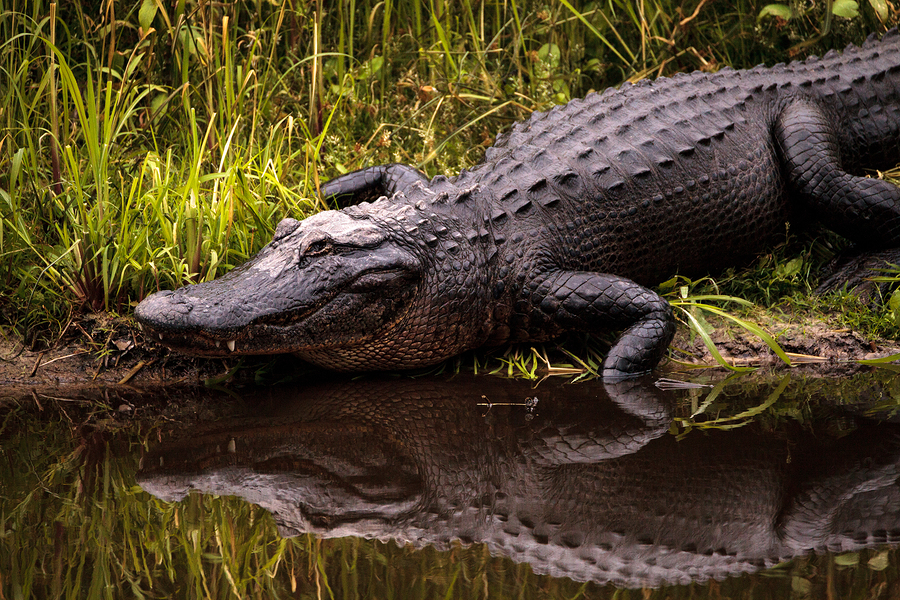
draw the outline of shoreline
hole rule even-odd
[[[28,350],[11,337],[0,339],[0,397],[23,396],[37,389],[80,390],[99,389],[146,390],[180,388],[206,389],[211,385],[265,385],[276,381],[258,383],[254,373],[261,369],[273,370],[276,378],[312,376],[323,371],[289,355],[277,357],[207,358],[180,355],[146,339],[131,318],[97,314],[84,316],[55,347],[41,351]],[[743,330],[717,323],[710,335],[721,355],[733,365],[778,373],[792,371],[815,377],[839,377],[874,368],[856,361],[877,359],[900,353],[899,342],[883,339],[868,339],[853,330],[830,326],[827,320],[809,316],[790,322],[754,315],[754,320],[774,336],[795,365],[788,366],[760,339]],[[726,378],[734,372],[717,365],[701,339],[681,325],[666,360],[656,376],[688,380],[700,374],[713,380]],[[551,354],[555,345],[546,344]],[[546,370],[539,376],[552,374]]]

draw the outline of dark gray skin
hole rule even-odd
[[[480,165],[453,178],[439,176],[430,181],[410,166],[386,165],[349,174],[325,184],[322,195],[366,202],[279,224],[273,241],[249,262],[215,281],[150,295],[134,314],[145,329],[176,350],[203,355],[294,353],[315,364],[339,370],[399,369],[431,365],[469,349],[512,342],[549,340],[567,331],[620,332],[603,365],[603,377],[614,379],[642,374],[657,366],[675,332],[671,305],[647,287],[674,275],[706,273],[739,263],[768,248],[784,229],[785,220],[798,212],[869,248],[900,247],[900,190],[887,182],[861,176],[864,168],[885,170],[900,161],[900,36],[894,30],[857,48],[771,68],[684,75],[609,90],[533,116],[498,138]]]
[[[708,580],[750,572],[814,550],[845,552],[900,542],[900,425],[860,422],[856,430],[837,440],[811,427],[746,427],[729,431],[693,431],[681,440],[667,433],[673,415],[672,400],[643,379],[573,385],[549,379],[535,388],[531,382],[457,377],[449,381],[392,379],[355,381],[345,385],[319,385],[273,395],[267,406],[253,405],[253,417],[228,419],[183,431],[176,439],[163,441],[144,456],[138,482],[147,491],[167,501],[179,501],[192,490],[244,498],[270,511],[283,537],[312,533],[320,537],[356,536],[445,549],[455,540],[485,544],[491,554],[530,564],[536,573],[635,587]],[[827,406],[821,422],[835,423],[832,410]],[[522,403],[533,396],[539,400],[531,412]]]

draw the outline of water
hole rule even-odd
[[[95,399],[34,396],[6,406],[2,436],[0,581],[4,597],[222,597],[425,598],[520,597],[524,598],[689,597],[890,597],[900,590],[895,544],[900,540],[900,424],[893,421],[900,396],[900,377],[886,371],[837,381],[785,377],[766,384],[745,377],[712,387],[670,391],[643,380],[610,385],[549,379],[539,383],[484,377],[427,378],[375,377],[175,399],[178,409],[166,409],[166,399],[129,394]]]

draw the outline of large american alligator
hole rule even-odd
[[[595,94],[532,117],[499,137],[479,165],[452,178],[429,179],[411,167],[394,164],[366,169],[337,178],[322,188],[325,197],[344,197],[361,203],[298,221],[287,217],[277,226],[273,240],[251,260],[217,280],[151,295],[136,308],[135,318],[168,347],[206,355],[295,352],[310,362],[340,370],[392,369],[430,365],[468,349],[511,342],[547,340],[569,330],[596,332],[622,331],[603,364],[605,378],[630,376],[651,370],[661,359],[676,330],[671,306],[648,287],[676,273],[691,274],[719,269],[757,254],[783,232],[786,219],[815,220],[857,242],[873,248],[900,246],[900,189],[886,182],[862,176],[864,168],[886,169],[900,161],[900,35],[893,29],[879,41],[871,37],[863,46],[774,67],[678,75]]]
[[[667,433],[673,416],[672,402],[646,379],[573,385],[547,380],[535,389],[530,382],[458,377],[451,380],[389,378],[312,386],[274,394],[266,405],[253,404],[253,416],[234,418],[183,431],[177,438],[164,440],[144,456],[138,482],[147,491],[167,501],[178,501],[192,490],[241,497],[271,512],[281,535],[352,536],[447,549],[454,540],[484,544],[491,554],[530,564],[536,573],[634,587],[705,580],[750,572],[814,550],[854,551],[900,541],[900,424],[877,424],[845,413],[835,420],[835,408],[810,402],[808,412],[820,418],[802,427],[748,427],[727,431],[692,432],[680,440]],[[730,392],[730,402],[759,403]],[[534,411],[523,405],[530,396],[539,399]]]

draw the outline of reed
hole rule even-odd
[[[73,312],[102,310],[128,313],[132,305],[154,290],[212,279],[247,259],[268,240],[276,223],[285,215],[302,216],[326,208],[314,195],[321,181],[360,166],[396,161],[418,165],[429,174],[454,173],[477,162],[498,131],[536,111],[627,80],[730,65],[741,67],[784,60],[799,43],[803,54],[862,40],[869,31],[884,30],[879,2],[863,3],[851,19],[813,11],[796,18],[760,17],[764,6],[749,0],[729,4],[659,0],[590,2],[514,0],[460,1],[366,0],[265,3],[116,1],[94,5],[40,1],[14,4],[0,14],[0,123],[0,301],[2,325],[36,345],[52,342]]]

